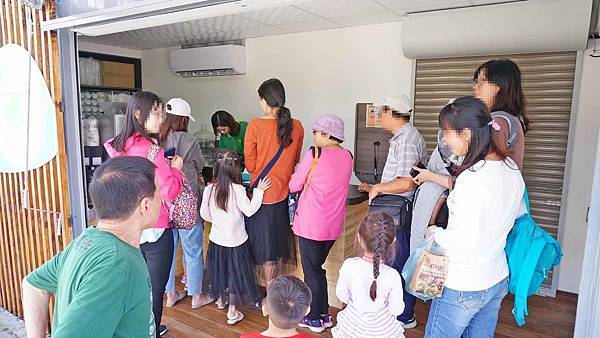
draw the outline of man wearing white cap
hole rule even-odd
[[[411,168],[419,163],[427,164],[427,151],[424,139],[416,128],[410,124],[410,118],[412,114],[412,109],[406,97],[397,95],[384,100],[381,126],[395,135],[390,140],[390,145],[380,184],[371,185],[363,183],[358,188],[369,193],[370,210],[386,211],[395,218],[396,226],[396,257],[393,266],[400,274],[410,252],[410,236],[412,207],[411,203],[416,187],[410,175]],[[413,328],[417,325],[414,314],[415,297],[406,292],[406,288],[404,284],[404,296],[405,310],[398,318],[406,329]]]

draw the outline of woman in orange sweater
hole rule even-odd
[[[265,192],[262,205],[256,214],[246,220],[246,226],[253,257],[256,265],[262,265],[266,284],[282,273],[284,262],[295,261],[295,245],[294,236],[290,228],[288,208],[289,181],[296,165],[300,158],[304,135],[304,129],[299,120],[292,119],[290,111],[285,105],[285,90],[283,84],[277,79],[269,79],[262,83],[258,90],[261,107],[265,115],[251,120],[247,127],[244,145],[245,166],[252,178],[252,187],[262,175],[270,178],[272,183],[271,188]]]

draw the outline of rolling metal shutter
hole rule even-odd
[[[438,125],[438,115],[441,108],[449,99],[472,94],[472,80],[475,69],[485,61],[496,58],[508,58],[517,63],[521,70],[524,90],[527,101],[527,114],[531,121],[530,129],[526,136],[523,175],[527,185],[531,202],[532,214],[537,223],[555,237],[558,232],[569,127],[576,61],[576,52],[502,55],[437,59],[420,59],[416,61],[414,124],[419,130],[427,142],[429,154],[436,145]],[[541,293],[553,295],[556,289],[552,284],[552,273],[545,283]]]

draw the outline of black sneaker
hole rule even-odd
[[[167,329],[166,325],[160,325],[158,330],[159,336],[162,336],[166,334],[168,330]]]

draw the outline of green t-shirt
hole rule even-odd
[[[150,279],[146,264],[140,250],[126,243],[110,233],[93,228],[89,228],[64,250],[27,276],[27,281],[36,288],[55,293],[56,299],[52,330],[52,338],[69,337],[155,337],[155,326],[152,312],[151,289]]]
[[[247,127],[248,123],[245,121],[239,121],[240,129],[239,133],[235,136],[231,136],[230,134],[222,135],[220,137],[219,143],[219,147],[222,148],[234,151],[243,157],[244,149],[244,141]]]

